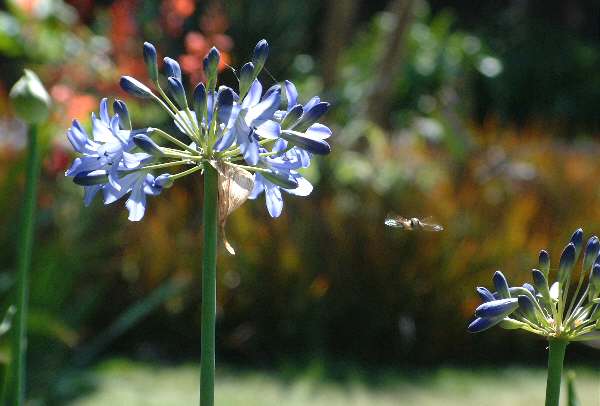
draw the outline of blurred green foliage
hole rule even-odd
[[[328,123],[335,131],[332,157],[318,162],[306,176],[319,185],[310,199],[287,199],[282,218],[270,220],[261,200],[247,203],[228,221],[228,234],[239,255],[219,257],[218,358],[234,362],[264,365],[286,360],[345,360],[371,366],[506,361],[543,361],[544,346],[528,337],[498,331],[473,338],[464,331],[477,301],[473,287],[490,284],[491,272],[499,266],[515,285],[528,280],[539,249],[548,248],[556,261],[562,243],[577,226],[597,235],[600,225],[598,118],[594,108],[600,89],[596,68],[600,49],[597,37],[579,31],[562,38],[563,30],[514,5],[474,23],[470,3],[449,9],[416,1],[402,33],[398,31],[397,16],[387,1],[359,2],[344,21],[327,12],[336,2],[257,1],[196,3],[190,0],[99,1],[11,0],[0,10],[0,225],[0,315],[8,309],[15,261],[15,235],[23,185],[23,124],[14,119],[6,100],[7,90],[25,66],[36,70],[50,90],[55,106],[51,122],[43,131],[44,158],[31,294],[30,347],[31,398],[59,396],[76,360],[82,368],[110,353],[162,361],[180,361],[199,354],[201,186],[189,178],[152,202],[142,224],[127,223],[122,207],[103,207],[99,201],[84,209],[78,189],[62,174],[70,158],[64,133],[72,117],[86,120],[102,96],[124,97],[116,85],[119,73],[144,75],[140,45],[145,38],[157,43],[160,54],[196,60],[206,45],[228,46],[227,58],[236,67],[259,38],[268,38],[273,49],[263,81],[294,79],[303,96],[320,93],[334,104]],[[446,228],[440,234],[408,233],[386,228],[382,222],[389,211],[406,216],[432,216]],[[152,106],[127,98],[135,124],[165,124],[168,119]],[[402,34],[403,47],[389,77],[378,71],[382,57],[392,50],[388,40],[395,31]],[[335,21],[350,32],[334,53],[323,53],[325,32]],[[372,100],[374,85],[385,79],[389,82],[385,100]],[[570,357],[585,359],[592,350],[574,345]],[[0,360],[4,365],[10,354],[0,336]],[[322,81],[322,74],[332,64],[337,75],[330,81]],[[544,41],[523,26],[532,18]],[[185,286],[164,297],[164,286],[181,283]],[[385,113],[382,121],[372,119],[373,107]],[[89,352],[90,345],[107,336],[100,349]],[[226,82],[236,79],[228,68],[221,74]]]

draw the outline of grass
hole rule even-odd
[[[447,368],[416,373],[405,371],[395,374],[385,374],[376,379],[363,373],[350,373],[342,380],[325,379],[320,368],[309,369],[290,380],[289,374],[270,372],[222,370],[217,371],[216,404],[220,406],[238,405],[251,406],[298,406],[302,405],[319,406],[438,406],[491,405],[534,406],[543,404],[545,389],[545,371],[540,369],[513,367],[496,370],[488,369],[465,369]],[[113,360],[102,365],[89,376],[94,387],[91,391],[70,402],[68,406],[94,406],[115,405],[142,406],[196,405],[198,401],[197,385],[199,381],[197,366],[168,367],[134,363],[121,360]],[[577,374],[576,385],[582,406],[600,405],[600,370],[576,369]]]

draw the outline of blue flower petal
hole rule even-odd
[[[315,96],[309,100],[304,106],[304,110],[307,111],[311,110],[313,107],[319,103],[320,103],[320,98],[317,96]]]
[[[142,188],[135,188],[132,192],[129,198],[126,202],[126,207],[129,212],[128,220],[133,221],[140,221],[143,217],[145,213],[146,203],[146,196]]]
[[[279,188],[274,186],[267,186],[265,191],[266,203],[268,211],[271,217],[275,218],[280,216],[283,206],[283,200]]]
[[[259,155],[258,148],[258,144],[254,141],[250,141],[250,142],[240,145],[240,150],[242,151],[244,158],[247,163],[251,165],[255,165],[258,163]]]
[[[295,180],[298,182],[298,186],[294,189],[282,189],[289,194],[297,196],[304,197],[310,195],[313,189],[313,185],[307,180],[298,174],[295,176]]]
[[[327,139],[328,138],[332,135],[332,131],[326,126],[322,124],[318,123],[313,123],[306,131],[306,135],[313,138]]]
[[[108,109],[108,100],[107,98],[103,98],[100,103],[100,117],[101,121],[105,123],[108,126],[110,123],[110,119]]]
[[[264,190],[265,186],[264,185],[264,179],[261,174],[257,173],[255,175],[254,182],[254,186],[248,197],[249,199],[253,200],[257,198]]]
[[[264,138],[271,139],[277,139],[280,137],[281,129],[280,124],[274,121],[268,120],[261,124],[255,129],[255,133]]]
[[[254,80],[250,88],[241,105],[242,109],[247,109],[254,106],[259,103],[262,93],[262,86],[258,80]]]
[[[213,148],[216,152],[220,152],[230,147],[233,143],[236,137],[235,131],[231,130],[230,131],[226,131],[223,136],[220,137],[215,143]]]
[[[257,126],[261,124],[272,117],[279,107],[281,98],[281,89],[276,89],[259,103],[249,109],[245,117],[246,123],[251,126]]]
[[[103,185],[95,185],[91,186],[88,186],[84,187],[84,204],[87,208],[90,205],[98,191],[100,191],[103,187]]]
[[[285,80],[284,85],[286,93],[287,105],[287,109],[288,111],[297,104],[298,92],[295,86],[291,81]]]

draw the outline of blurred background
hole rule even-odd
[[[600,10],[594,0],[513,0],[505,3],[438,0],[230,0],[6,0],[0,10],[0,311],[10,305],[24,176],[25,125],[12,115],[6,94],[26,66],[39,74],[55,102],[51,120],[43,129],[44,156],[32,276],[28,390],[32,405],[195,405],[200,344],[201,177],[187,177],[159,198],[151,199],[146,217],[139,223],[129,223],[123,205],[83,207],[81,189],[63,175],[73,156],[64,134],[73,118],[87,121],[103,96],[125,98],[136,126],[170,126],[168,117],[157,106],[127,97],[117,86],[121,73],[146,79],[141,43],[146,39],[157,45],[160,55],[178,59],[191,86],[203,79],[201,60],[211,46],[218,46],[227,64],[238,67],[248,60],[256,41],[266,37],[272,50],[262,82],[294,80],[304,101],[316,93],[333,104],[325,120],[334,130],[332,155],[317,159],[306,176],[318,186],[309,199],[287,196],[282,217],[269,219],[263,198],[245,203],[228,221],[228,237],[239,253],[232,258],[223,249],[218,261],[218,404],[273,405],[379,405],[493,404],[529,405],[543,402],[545,343],[528,334],[497,329],[473,336],[465,330],[479,301],[473,288],[490,285],[493,272],[500,268],[515,286],[529,280],[540,249],[547,248],[555,261],[573,231],[582,225],[587,235],[600,233]],[[600,376],[597,349],[575,343],[568,351],[567,365],[576,366],[583,405],[600,405]],[[409,217],[432,217],[446,228],[442,233],[405,232],[383,226],[389,212]],[[5,366],[9,355],[6,338],[0,338],[0,364]],[[227,84],[236,78],[224,65],[220,80]]]

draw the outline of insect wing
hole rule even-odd
[[[432,223],[428,223],[421,221],[421,225],[423,230],[428,231],[436,232],[443,231],[444,229],[442,225]]]
[[[409,224],[409,221],[401,216],[390,215],[385,218],[384,224],[388,226],[397,228],[408,229],[407,224]]]

